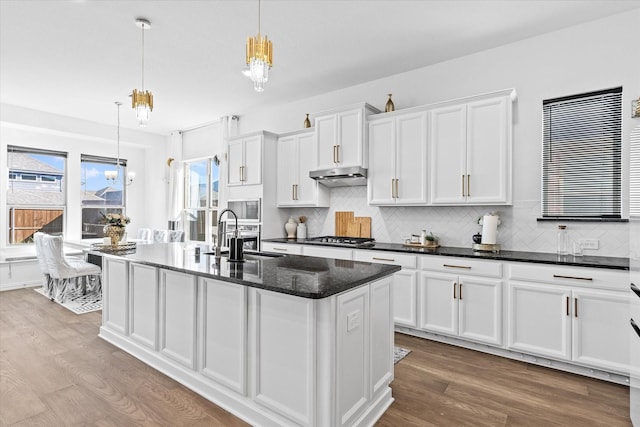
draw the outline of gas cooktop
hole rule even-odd
[[[334,246],[345,247],[351,247],[353,248],[371,246],[375,244],[375,240],[371,238],[354,237],[334,236],[319,236],[321,237],[310,238],[305,241],[306,244],[317,244]]]

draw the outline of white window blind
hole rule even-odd
[[[631,134],[630,139],[630,183],[629,187],[630,197],[630,216],[635,217],[640,217],[640,125],[637,125]]]
[[[621,218],[621,109],[622,87],[612,89],[543,101],[544,124],[543,135],[543,147],[542,217],[575,218]]]

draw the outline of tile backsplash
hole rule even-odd
[[[498,241],[504,250],[510,250],[540,252],[555,252],[557,226],[560,222],[551,221],[537,222],[541,210],[539,201],[517,201],[513,206],[399,207],[378,207],[368,206],[366,186],[335,188],[331,190],[331,208],[296,208],[288,209],[290,215],[297,217],[303,215],[308,217],[308,236],[334,235],[334,211],[353,211],[356,216],[372,216],[372,237],[381,242],[400,243],[412,234],[419,234],[421,230],[426,229],[439,237],[441,246],[470,247],[472,235],[482,230],[476,222],[479,217],[491,211],[497,211],[502,222],[498,229]],[[571,241],[588,238],[599,240],[599,250],[585,250],[585,255],[624,257],[629,256],[629,228],[627,223],[573,222],[566,222],[567,228]]]

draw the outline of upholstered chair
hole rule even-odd
[[[180,230],[169,230],[168,233],[167,241],[170,242],[184,242],[184,231]]]
[[[36,232],[34,235],[34,239],[38,264],[40,269],[43,274],[43,292],[48,298],[53,298],[53,280],[49,273],[43,247],[43,240],[46,234],[41,232]]]
[[[151,241],[151,236],[152,232],[151,229],[147,228],[139,228],[137,232],[137,239],[145,243]]]
[[[160,230],[154,229],[152,232],[152,239],[153,243],[163,243],[167,242],[167,230]]]

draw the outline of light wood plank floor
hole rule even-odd
[[[97,337],[101,316],[100,312],[76,315],[29,289],[0,292],[0,426],[69,426],[73,425],[112,426],[154,425],[175,426],[240,426],[246,424],[213,404]],[[414,426],[630,426],[627,387],[620,386],[396,333],[396,344],[413,351],[396,366],[393,393],[396,400],[377,425],[381,427]]]

